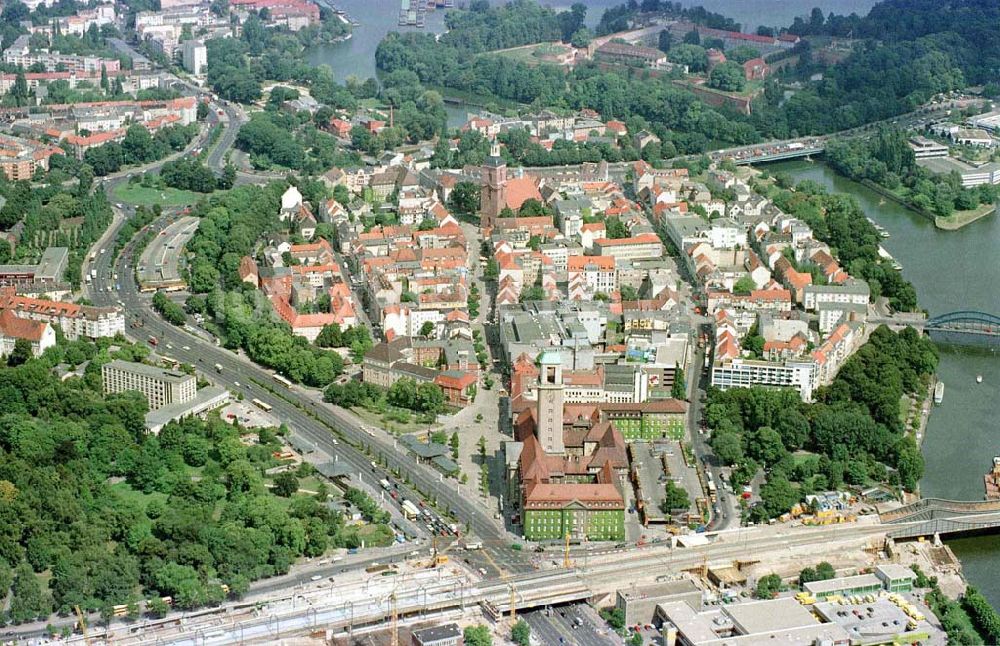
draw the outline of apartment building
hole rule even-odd
[[[13,287],[0,288],[0,310],[11,311],[19,318],[45,322],[60,328],[68,339],[113,337],[117,334],[125,332],[125,318],[123,310],[117,307],[99,307],[83,306],[72,303],[32,298],[17,295]]]
[[[809,360],[790,360],[782,362],[771,362],[738,358],[733,358],[718,362],[712,366],[711,385],[725,391],[731,388],[747,388],[758,386],[776,388],[791,388],[797,390],[804,401],[811,401],[813,391],[817,385],[818,378],[815,361]]]
[[[138,391],[146,397],[152,411],[170,404],[187,402],[195,398],[197,394],[196,377],[177,371],[158,368],[139,363],[114,360],[102,366],[103,389],[106,394],[119,393],[129,391]]]

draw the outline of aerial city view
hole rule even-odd
[[[1000,1],[983,0],[602,0],[552,5],[528,0],[2,0],[0,21],[0,644],[100,646],[263,644],[389,646],[672,646],[1000,644],[1000,262]]]

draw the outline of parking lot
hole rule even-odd
[[[280,422],[274,415],[267,413],[248,402],[244,402],[234,401],[221,409],[221,415],[222,419],[231,424],[238,422],[242,427],[250,429],[261,428],[275,427],[279,426]]]
[[[670,515],[661,509],[666,494],[665,489],[668,478],[687,491],[691,502],[688,512],[697,513],[695,499],[701,496],[701,489],[695,469],[685,465],[679,442],[671,441],[660,441],[656,442],[633,442],[631,448],[639,497],[643,503],[643,514],[649,523],[670,523]]]

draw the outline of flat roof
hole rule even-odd
[[[35,270],[36,277],[50,277],[54,279],[60,278],[61,272],[65,269],[65,265],[68,259],[69,250],[65,247],[47,247],[43,253]]]
[[[881,573],[891,580],[908,579],[915,579],[916,575],[911,568],[897,564],[891,564],[880,565],[876,567],[876,573]]]
[[[900,607],[886,599],[877,599],[876,601],[859,604],[846,604],[821,602],[814,605],[814,609],[821,618],[835,625],[839,625],[850,634],[852,644],[879,644],[892,642],[894,637],[911,633],[930,632],[931,627],[926,621],[918,623],[917,630],[911,632],[907,629],[910,619]]]
[[[618,589],[618,595],[627,601],[631,601],[656,598],[689,593],[693,592],[700,593],[701,591],[690,579],[678,579],[680,580],[670,581],[648,585],[631,587],[626,589]]]
[[[804,584],[805,589],[812,594],[825,594],[837,592],[842,590],[872,586],[881,586],[881,582],[873,573],[853,576],[836,578],[820,581],[814,581]]]
[[[449,639],[456,639],[462,635],[458,625],[454,623],[450,623],[412,631],[412,635],[422,643],[431,643],[442,640]]]
[[[160,368],[137,362],[131,362],[115,359],[103,365],[120,370],[140,374],[170,382],[177,383],[181,383],[190,380],[196,380],[196,377],[176,370],[166,369]]]
[[[217,386],[208,386],[197,391],[193,399],[183,402],[178,402],[166,405],[158,409],[149,411],[145,416],[145,424],[147,428],[157,431],[171,421],[190,415],[196,415],[221,405],[228,401],[230,394],[227,389]]]
[[[735,626],[743,633],[752,634],[786,630],[818,624],[814,617],[805,607],[792,597],[784,597],[779,599],[733,604],[725,607],[725,611],[732,619]]]

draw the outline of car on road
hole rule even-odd
[[[318,581],[322,579],[322,576],[320,575],[312,575],[314,576],[310,577],[310,581],[314,581],[312,582]]]

